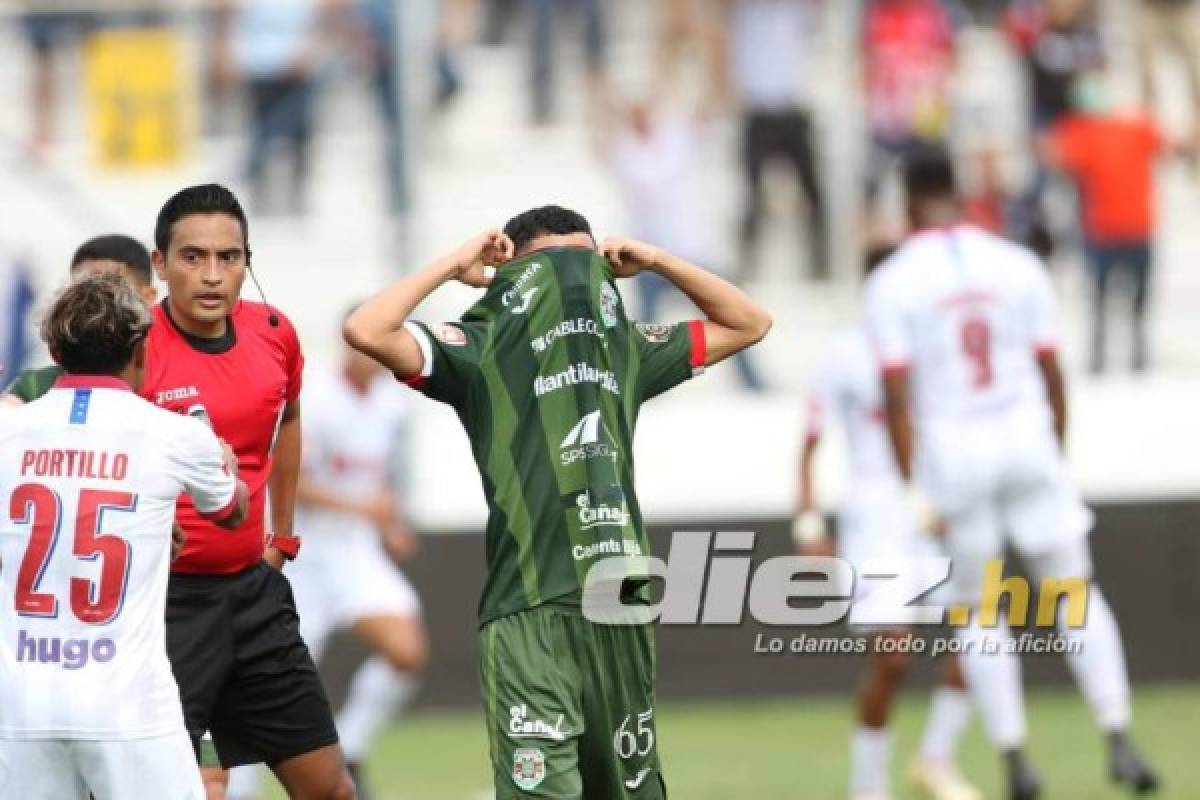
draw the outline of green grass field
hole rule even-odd
[[[845,800],[847,745],[854,718],[848,701],[781,698],[758,701],[667,704],[659,709],[660,749],[672,798],[678,800]],[[490,797],[485,733],[478,713],[422,713],[409,716],[379,743],[368,766],[380,800],[483,800]],[[1102,743],[1081,700],[1072,690],[1030,692],[1030,753],[1045,775],[1047,800],[1108,800],[1126,796],[1108,784]],[[1200,707],[1200,686],[1142,687],[1136,694],[1135,737],[1165,777],[1164,800],[1189,800],[1200,797],[1200,758],[1196,728]],[[896,718],[896,799],[915,797],[902,782],[903,771],[918,742],[926,709],[926,696],[914,692],[906,696]],[[1000,766],[975,723],[963,743],[960,764],[989,798],[1002,798]]]

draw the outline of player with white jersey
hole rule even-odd
[[[792,535],[802,556],[832,556],[834,548],[816,501],[816,453],[832,422],[841,430],[846,447],[847,474],[838,515],[837,555],[855,565],[855,605],[866,599],[876,584],[871,573],[890,571],[892,558],[904,563],[897,579],[923,580],[922,560],[943,556],[938,544],[920,532],[911,517],[884,425],[883,394],[877,364],[862,324],[843,330],[832,339],[814,374],[809,394],[807,431],[801,459],[798,511]],[[909,668],[910,656],[901,650],[885,651],[880,645],[883,638],[901,639],[908,633],[904,625],[866,628],[873,638],[868,673],[858,692],[858,725],[851,743],[850,796],[856,800],[881,800],[889,797],[891,748],[890,714]],[[970,718],[971,706],[955,659],[948,659],[942,684],[934,691],[927,725],[920,752],[909,773],[914,786],[936,800],[978,800],[980,794],[961,777],[955,766],[955,748]],[[890,248],[873,248],[868,255],[868,273],[890,252]],[[910,590],[904,597],[914,596],[927,582]]]
[[[901,474],[922,487],[909,493],[914,506],[927,504],[942,521],[952,565],[951,587],[957,603],[979,605],[989,564],[998,563],[1010,541],[1036,579],[1092,579],[1092,565],[1087,539],[1093,520],[1069,478],[1061,452],[1066,426],[1065,388],[1058,362],[1055,299],[1045,267],[1030,251],[961,222],[961,210],[951,164],[945,156],[917,160],[906,168],[906,186],[913,234],[866,282],[867,325],[883,369],[888,428]],[[1129,743],[1126,732],[1131,722],[1130,689],[1116,620],[1097,586],[1088,585],[1086,624],[1071,628],[1061,612],[1056,624],[1069,643],[1068,663],[1101,728],[1109,735],[1111,776],[1140,792],[1153,790],[1158,780]],[[1007,758],[1012,798],[1038,797],[1041,783],[1022,753],[1026,732],[1018,658],[1001,645],[997,654],[981,652],[988,635],[976,616],[956,632],[968,645],[961,663],[991,739]],[[1009,636],[1003,617],[994,634]]]
[[[348,766],[361,798],[369,797],[361,767],[376,736],[413,696],[428,654],[419,598],[410,583],[394,565],[393,556],[406,557],[415,549],[416,539],[403,522],[396,488],[408,403],[405,393],[373,360],[345,346],[339,371],[306,376],[304,454],[298,491],[297,524],[305,533],[306,558],[297,560],[288,570],[299,613],[301,633],[315,659],[319,659],[332,634],[347,627],[368,644],[374,654],[356,671],[336,721]],[[252,771],[234,770],[229,795],[235,800],[252,796],[256,781]]]
[[[41,329],[52,355],[67,372],[43,398],[0,415],[0,572],[0,791],[3,797],[74,800],[201,800],[204,792],[183,718],[178,689],[166,654],[164,610],[175,506],[180,493],[190,493],[198,509],[226,529],[236,527],[245,516],[248,493],[231,450],[200,422],[156,408],[133,393],[141,381],[151,315],[132,288],[118,276],[88,276],[68,287],[49,311]]]

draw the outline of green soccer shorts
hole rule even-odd
[[[495,619],[480,630],[481,680],[497,800],[666,800],[666,790],[657,750],[654,685],[656,666],[654,632],[651,626],[613,626],[591,623],[576,610],[544,606]]]

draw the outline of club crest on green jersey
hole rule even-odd
[[[635,328],[646,340],[652,343],[661,344],[668,342],[671,334],[671,326],[663,324],[651,323],[636,323]]]
[[[448,323],[444,323],[437,326],[434,330],[436,337],[445,344],[452,346],[464,346],[468,343],[466,334],[461,327]]]
[[[545,757],[543,752],[537,748],[523,747],[516,750],[513,757],[513,771],[512,775],[515,785],[522,790],[531,791],[541,785],[545,778]]]
[[[606,282],[601,285],[600,294],[600,308],[602,320],[607,328],[613,328],[617,326],[618,322],[618,308],[620,301],[618,293],[611,283]]]

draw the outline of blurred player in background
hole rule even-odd
[[[1006,542],[1011,542],[1035,579],[1092,579],[1092,565],[1087,539],[1093,520],[1070,481],[1062,453],[1066,429],[1066,391],[1058,360],[1055,299],[1044,265],[1026,249],[965,224],[950,159],[930,156],[910,163],[905,172],[912,236],[867,280],[867,325],[883,368],[888,428],[897,462],[919,519],[940,518],[952,564],[953,601],[978,608],[989,566],[1003,559]],[[1140,793],[1154,790],[1158,780],[1127,738],[1132,716],[1130,689],[1117,622],[1100,589],[1090,584],[1083,627],[1068,627],[1060,607],[1057,622],[1062,637],[1079,646],[1068,650],[1067,664],[1109,742],[1111,777]],[[1041,782],[1024,755],[1026,727],[1018,656],[1004,649],[1010,635],[1003,615],[997,628],[983,628],[977,614],[956,632],[968,646],[960,663],[991,740],[1006,757],[1011,798],[1023,800],[1040,796]],[[999,638],[999,653],[982,652],[986,640]]]
[[[151,314],[128,284],[115,276],[86,276],[67,288],[50,309],[42,325],[43,338],[65,373],[45,396],[0,418],[0,559],[9,567],[0,573],[0,776],[5,797],[113,800],[202,800],[204,793],[180,709],[179,693],[166,654],[164,615],[171,526],[179,493],[188,492],[196,512],[228,532],[245,518],[249,496],[231,449],[201,423],[157,409],[132,393],[142,380]],[[71,545],[57,541],[65,526]]]
[[[844,498],[838,516],[837,555],[855,565],[857,600],[872,591],[864,571],[889,559],[915,559],[941,556],[940,548],[911,519],[884,425],[883,396],[876,361],[861,323],[842,331],[832,340],[815,374],[809,401],[808,428],[801,460],[798,512],[793,528],[793,538],[802,556],[832,556],[835,550],[816,500],[815,456],[831,418],[836,418],[847,442],[849,467]],[[855,800],[881,800],[890,797],[891,747],[890,713],[909,667],[910,655],[900,651],[884,652],[877,646],[884,638],[902,639],[909,631],[902,628],[869,631],[874,639],[869,670],[858,696],[859,725],[851,744],[851,797]],[[955,766],[955,748],[971,716],[970,700],[955,658],[947,659],[943,683],[934,693],[920,754],[909,772],[913,784],[937,800],[980,800],[981,795],[960,776]],[[892,251],[891,245],[879,245],[868,251],[867,275]]]
[[[310,377],[305,388],[304,456],[298,492],[298,527],[305,532],[305,556],[289,568],[304,639],[317,662],[335,630],[349,627],[374,653],[354,674],[345,704],[335,720],[360,800],[367,799],[361,767],[377,734],[414,695],[428,651],[419,598],[407,579],[395,568],[391,556],[406,558],[416,550],[416,539],[403,520],[396,475],[407,414],[407,396],[374,360],[345,345],[340,371]],[[230,781],[230,797],[252,797],[257,775],[238,770]]]
[[[93,238],[82,244],[75,252],[70,264],[70,273],[73,278],[85,274],[98,274],[115,273],[126,279],[145,303],[153,304],[157,298],[150,255],[146,248],[134,238],[119,234],[111,234]],[[27,370],[16,376],[0,401],[28,403],[43,395],[64,372],[59,365],[51,365],[43,368]]]
[[[640,405],[766,336],[771,317],[737,288],[655,247],[628,240],[609,240],[598,250],[586,219],[564,208],[546,207],[520,214],[501,230],[488,231],[376,295],[351,316],[345,326],[347,340],[430,397],[454,406],[472,443],[490,512],[487,530],[488,575],[480,605],[481,678],[497,798],[665,798],[666,791],[656,750],[654,631],[650,625],[602,625],[584,617],[582,590],[590,567],[609,556],[632,556],[614,563],[632,570],[649,546],[633,483],[632,437]],[[644,270],[655,270],[696,303],[709,319],[671,326],[631,324],[613,282]],[[439,287],[453,279],[488,291],[459,321],[432,327],[406,320],[416,306]],[[643,585],[630,601],[645,600]],[[484,265],[499,265],[492,277]]]
[[[167,643],[190,734],[199,751],[201,735],[210,730],[220,764],[227,767],[266,762],[293,798],[336,800],[354,797],[353,783],[346,772],[330,707],[312,659],[302,639],[290,584],[280,571],[285,559],[295,558],[301,542],[293,534],[293,511],[300,468],[302,435],[299,400],[304,359],[295,330],[285,316],[268,306],[239,299],[250,264],[247,217],[236,197],[225,187],[209,184],[182,189],[163,205],[155,226],[154,268],[167,285],[167,298],[154,309],[155,324],[148,341],[148,365],[141,395],[163,408],[204,419],[234,448],[251,493],[248,520],[232,535],[216,530],[182,497],[176,514],[188,537],[183,551],[172,567],[167,606]],[[265,518],[270,494],[270,520]]]
[[[34,293],[27,270],[21,265],[0,257],[0,307],[3,311],[0,324],[0,385],[5,385],[22,369],[27,357],[27,331],[28,319],[34,300]]]

